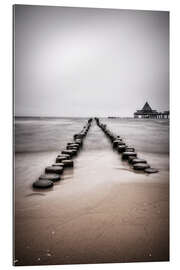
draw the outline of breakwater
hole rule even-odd
[[[127,145],[123,139],[122,140],[121,136],[117,135],[114,133],[109,129],[108,129],[107,125],[102,123],[99,119],[100,118],[95,118],[96,122],[96,123],[106,135],[110,140],[112,144],[112,147],[117,150],[118,153],[122,155],[122,159],[125,160],[126,160],[132,165],[134,170],[138,171],[142,171],[149,174],[152,173],[157,173],[159,169],[153,168],[148,164],[146,160],[138,157],[134,147],[132,146]]]
[[[55,181],[59,181],[61,180],[61,176],[63,173],[64,169],[70,167],[72,168],[74,165],[73,157],[77,155],[80,149],[83,145],[83,141],[87,134],[91,126],[92,120],[94,119],[90,118],[79,133],[77,133],[73,136],[73,140],[72,142],[68,142],[66,146],[66,149],[62,150],[60,154],[56,157],[56,161],[52,165],[45,168],[45,173],[41,175],[40,175],[39,179],[34,182],[33,184],[33,188],[49,188],[53,186]]]

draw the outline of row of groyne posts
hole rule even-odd
[[[33,183],[33,188],[49,188],[53,186],[55,181],[59,181],[61,180],[61,176],[66,168],[71,168],[75,165],[74,164],[73,158],[78,155],[78,154],[80,150],[83,146],[83,141],[87,134],[91,126],[92,120],[94,119],[90,118],[85,125],[81,131],[73,136],[73,138],[72,142],[68,142],[66,146],[66,149],[61,151],[61,152],[56,158],[55,163],[50,166],[46,167],[45,170],[44,174],[40,175],[39,179]]]
[[[100,122],[101,121],[97,118],[95,118],[97,124],[110,140],[112,144],[113,148],[113,149],[117,150],[118,153],[122,155],[122,160],[128,161],[135,171],[139,171],[144,172],[148,174],[153,173],[157,173],[158,171],[157,169],[153,168],[149,165],[145,159],[138,158],[134,147],[130,146],[127,145],[124,141],[119,135],[115,135],[111,130],[106,127],[108,126]]]
[[[83,146],[83,141],[87,134],[91,126],[93,120],[94,119],[90,118],[85,125],[81,131],[73,136],[73,141],[66,144],[66,149],[61,151],[61,153],[57,156],[54,164],[45,168],[44,174],[40,175],[39,179],[33,183],[33,188],[49,188],[53,186],[55,181],[61,181],[61,176],[66,168],[73,167],[74,163],[73,158],[78,155],[79,151]],[[132,165],[134,170],[144,172],[149,174],[158,172],[158,170],[150,167],[146,160],[138,158],[134,147],[127,145],[119,135],[115,135],[110,129],[108,129],[106,125],[100,122],[99,118],[95,118],[96,123],[106,135],[110,140],[114,149],[118,150],[118,153],[122,155],[122,159],[128,161],[130,165]]]

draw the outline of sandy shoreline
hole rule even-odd
[[[169,246],[168,236],[169,234],[168,216],[169,194],[169,188],[168,184],[132,183],[127,184],[115,182],[104,186],[100,185],[84,193],[79,192],[79,196],[62,196],[53,201],[46,196],[42,196],[36,206],[29,210],[16,212],[16,257],[18,260],[16,265],[60,264],[119,262],[148,261],[153,261],[168,260]]]

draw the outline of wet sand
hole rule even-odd
[[[84,147],[79,155],[75,160],[75,168],[66,170],[61,181],[55,184],[53,188],[47,191],[33,190],[30,185],[39,174],[39,168],[43,168],[54,161],[57,153],[53,152],[47,156],[46,152],[16,155],[16,165],[23,163],[22,167],[17,167],[16,171],[15,222],[15,253],[14,260],[16,265],[74,264],[87,263],[154,261],[169,261],[169,171],[162,169],[167,166],[168,160],[156,157],[155,161],[152,154],[137,152],[142,157],[146,157],[149,162],[158,162],[162,168],[158,174],[148,175],[134,172],[127,163],[122,161],[119,155],[113,151],[109,142],[102,132],[94,123],[84,142]],[[90,146],[92,139],[105,145],[102,150]]]

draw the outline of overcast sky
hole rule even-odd
[[[15,114],[19,116],[113,116],[132,116],[134,111],[141,108],[147,100],[152,108],[161,111],[169,109],[169,13],[158,11],[143,11],[76,8],[30,6],[16,5],[15,11]]]

